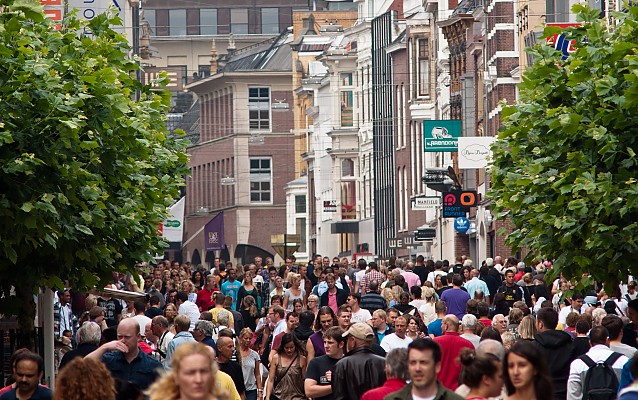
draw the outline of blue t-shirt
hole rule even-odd
[[[236,310],[236,304],[239,290],[242,285],[237,279],[233,282],[227,281],[222,284],[221,288],[222,292],[225,296],[229,296],[233,299],[233,303],[232,308]]]
[[[48,400],[52,399],[53,393],[49,388],[39,385],[34,392],[30,398],[34,400],[37,399]],[[0,396],[0,399],[5,400],[17,400],[17,393],[16,395],[17,388],[14,388]]]
[[[430,334],[432,334],[436,337],[440,336],[443,334],[442,329],[442,319],[439,318],[427,325],[429,335]]]

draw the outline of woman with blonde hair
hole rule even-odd
[[[386,301],[386,306],[388,307],[392,307],[397,303],[397,299],[395,298],[393,293],[391,289],[389,288],[385,288],[381,291],[381,295]]]
[[[306,294],[304,289],[300,287],[301,280],[301,276],[302,275],[290,272],[288,276],[289,276],[289,281],[291,285],[288,289],[284,294],[283,307],[287,312],[293,311],[293,304],[295,299],[301,299],[304,307],[305,307],[305,300]]]
[[[527,314],[521,321],[518,327],[518,331],[521,340],[533,341],[536,334],[535,320],[533,316]]]
[[[189,400],[193,399],[214,400],[227,398],[215,384],[215,378],[217,371],[217,365],[213,349],[199,342],[189,342],[179,345],[173,355],[171,362],[171,370],[152,385],[148,393],[150,400]]]
[[[88,399],[115,400],[116,396],[115,382],[111,374],[104,364],[99,360],[88,358],[77,357],[67,364],[60,372],[56,379],[56,388],[53,395],[53,400],[83,400]]]
[[[422,317],[423,322],[426,326],[437,318],[435,310],[436,297],[436,293],[433,288],[424,286],[422,290],[425,303],[420,307],[419,311]]]
[[[242,370],[246,392],[246,400],[256,400],[262,397],[263,393],[263,390],[260,371],[260,357],[257,352],[250,348],[253,332],[250,328],[243,328],[239,335],[239,338]]]

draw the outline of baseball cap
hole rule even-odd
[[[366,340],[372,338],[374,335],[372,328],[368,324],[362,323],[355,323],[344,333],[341,335],[344,337],[351,335],[356,338],[362,340]]]

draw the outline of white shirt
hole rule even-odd
[[[588,369],[587,365],[581,359],[577,358],[571,363],[569,376],[567,384],[567,400],[581,400],[582,396],[582,387],[585,376]],[[612,354],[612,350],[608,347],[604,345],[594,345],[586,354],[595,362],[604,361]],[[623,366],[629,359],[624,355],[616,360],[612,367],[617,376],[619,382]]]
[[[179,306],[178,313],[188,316],[191,322],[190,326],[189,331],[193,330],[197,321],[198,321],[200,317],[200,313],[198,307],[194,303],[190,301],[186,301]]]
[[[435,284],[435,280],[436,276],[441,275],[447,275],[447,273],[445,271],[441,270],[434,270],[434,271],[428,273],[427,281],[429,281],[433,284]]]
[[[133,317],[132,318],[137,321],[140,327],[140,332],[143,334],[145,331],[146,326],[150,321],[151,323],[151,319],[145,315],[141,314]]]
[[[578,314],[582,314],[582,312],[586,310],[585,305],[584,303],[580,310],[576,309],[573,308],[573,306],[569,306],[563,307],[560,311],[558,321],[565,326],[566,326],[566,319],[569,313],[573,312],[577,312]]]
[[[351,322],[352,324],[357,323],[367,323],[372,317],[369,311],[365,309],[360,309],[359,311],[355,313],[355,312],[351,313]]]
[[[277,336],[279,334],[285,331],[287,327],[286,321],[285,319],[281,319],[275,326],[275,327],[273,331],[273,338]]]
[[[386,353],[396,348],[407,348],[408,346],[413,340],[407,336],[402,339],[397,336],[396,333],[391,333],[393,334],[386,335],[381,342],[381,346],[386,352]]]
[[[361,282],[362,279],[365,275],[366,271],[365,269],[363,270],[357,271],[355,274],[355,278],[356,282]],[[359,287],[359,292],[361,292],[361,287]]]

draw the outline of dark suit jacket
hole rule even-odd
[[[344,290],[337,288],[337,305],[340,306],[345,303],[346,303],[348,295],[348,294],[349,293]],[[326,291],[320,298],[320,306],[328,306],[328,291]]]

